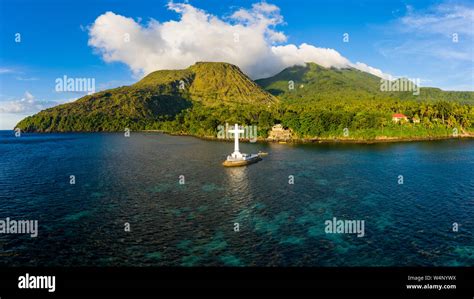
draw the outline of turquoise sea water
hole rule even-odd
[[[269,144],[241,144],[241,150],[252,153],[262,150],[270,153],[260,163],[241,168],[225,168],[220,164],[233,149],[233,142],[205,141],[191,137],[177,137],[154,133],[133,133],[129,139],[118,133],[77,134],[24,134],[17,139],[11,131],[0,131],[0,218],[39,220],[39,231],[37,239],[24,235],[0,234],[0,265],[16,266],[305,266],[474,266],[474,141],[466,140],[366,145],[344,144],[291,145]],[[359,238],[354,234],[325,234],[325,222],[333,218],[365,221],[365,236]],[[459,232],[453,232],[453,222],[459,223]],[[70,175],[75,175],[75,185],[70,184]],[[130,232],[125,232],[125,222],[130,224]],[[288,184],[290,175],[294,177],[294,184]],[[403,184],[398,184],[399,175],[403,175]],[[239,223],[239,232],[234,231],[235,223]],[[178,184],[183,174],[185,185]]]

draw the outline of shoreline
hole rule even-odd
[[[431,141],[437,141],[455,139],[474,139],[474,134],[461,134],[456,137],[452,136],[440,136],[418,137],[404,138],[380,136],[372,140],[341,138],[317,138],[309,139],[301,138],[284,141],[269,140],[265,138],[258,137],[256,141],[252,142],[248,139],[241,138],[240,141],[246,143],[268,143],[291,144],[316,144],[314,143],[323,144],[366,144],[389,143],[408,142]],[[159,130],[142,130],[136,132],[155,132],[165,134],[172,136],[185,136],[198,138],[203,140],[216,141],[232,141],[232,139],[223,139],[212,136],[202,136],[184,133],[171,133]]]
[[[391,143],[411,142],[432,141],[437,141],[455,139],[474,139],[474,133],[465,134],[465,132],[464,134],[460,134],[456,137],[452,136],[439,136],[417,137],[402,138],[396,137],[379,136],[374,139],[366,140],[368,139],[333,138],[300,138],[288,140],[271,140],[257,136],[256,142],[252,142],[247,138],[240,138],[241,142],[248,143],[266,143],[289,144],[287,145],[296,144],[368,144]],[[131,133],[135,132],[150,133],[160,133],[172,136],[185,136],[198,138],[202,140],[228,142],[233,140],[231,138],[223,139],[213,136],[203,136],[185,133],[172,133],[161,130],[138,130],[136,131],[130,131]],[[53,132],[21,132],[25,133],[54,134],[71,133],[122,133],[124,132],[108,131],[79,131],[57,132]],[[10,131],[15,132],[12,130],[0,130],[3,131]]]

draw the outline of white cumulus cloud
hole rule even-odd
[[[156,70],[185,68],[199,61],[227,62],[237,65],[252,78],[260,78],[274,75],[286,67],[297,65],[302,65],[306,62],[314,62],[326,67],[353,67],[381,77],[389,76],[378,69],[359,62],[353,63],[333,49],[322,48],[304,43],[300,45],[286,44],[287,36],[275,27],[284,23],[279,7],[265,2],[253,4],[250,9],[239,8],[228,17],[222,18],[210,14],[189,4],[169,2],[167,8],[179,14],[179,21],[170,20],[163,22],[153,19],[144,24],[131,18],[108,12],[99,16],[89,28],[89,45],[95,49],[106,62],[121,62],[127,64],[138,77]]]
[[[41,110],[57,105],[60,102],[52,101],[47,101],[37,100],[30,92],[26,91],[23,97],[19,99],[15,100],[7,101],[0,102],[0,113],[20,114],[21,113],[35,113]]]
[[[22,97],[18,99],[14,99],[4,100],[0,101],[0,130],[9,130],[13,128],[19,121],[28,116],[48,108],[64,103],[70,102],[77,99],[77,98],[53,101],[39,100],[29,92],[27,90]]]

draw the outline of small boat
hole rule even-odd
[[[268,154],[268,152],[264,152],[260,151],[258,153],[259,156],[267,156]]]
[[[287,144],[287,142],[285,141],[280,141],[277,143],[282,144]]]

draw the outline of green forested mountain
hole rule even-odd
[[[25,131],[54,132],[79,131],[122,131],[126,128],[133,130],[162,130],[166,132],[189,134],[200,136],[216,136],[217,127],[227,122],[251,125],[257,125],[259,135],[265,137],[273,124],[280,123],[291,129],[295,138],[312,139],[350,138],[357,139],[432,137],[452,135],[454,129],[461,134],[473,131],[474,115],[474,92],[448,92],[433,88],[421,88],[419,96],[409,92],[381,91],[379,77],[351,68],[344,69],[326,68],[313,63],[287,68],[275,76],[253,82],[235,66],[227,63],[200,62],[183,70],[162,70],[151,73],[135,84],[99,92],[79,99],[74,102],[47,109],[21,121],[17,127]],[[392,123],[392,113],[403,113],[410,119],[407,123]],[[420,123],[413,123],[412,118],[419,119]]]
[[[179,94],[180,96],[212,106],[226,104],[247,104],[251,103],[268,105],[277,102],[276,98],[264,91],[254,82],[241,72],[239,68],[234,65],[226,63],[199,62],[184,70],[164,70],[153,72],[132,86],[138,89],[145,88],[151,89],[156,91],[160,94]]]
[[[474,122],[474,92],[449,92],[434,88],[427,88],[421,87],[417,96],[413,91],[381,91],[381,78],[353,68],[340,69],[323,67],[313,63],[308,63],[304,66],[296,66],[288,68],[272,77],[255,81],[263,88],[280,98],[282,103],[279,117],[284,126],[291,128],[299,138],[338,138],[343,137],[343,130],[347,127],[349,134],[348,138],[363,139],[370,139],[390,137],[400,138],[452,136],[455,128],[459,134],[474,130],[472,126]],[[392,117],[393,113],[404,113],[411,121],[404,123],[392,123]],[[420,123],[413,123],[412,118],[420,119]]]
[[[262,107],[267,108],[277,103],[278,99],[263,90],[254,82],[241,72],[236,66],[225,63],[207,63],[202,62],[194,65],[184,70],[162,70],[151,73],[135,84],[108,90],[85,96],[74,102],[61,105],[44,110],[33,116],[25,118],[16,126],[25,131],[49,132],[54,131],[121,131],[125,128],[136,129],[162,129],[164,123],[176,120],[183,121],[185,116],[192,117],[201,114],[202,110],[220,109],[226,115],[231,111],[241,106],[256,107],[257,113]],[[199,116],[203,124],[207,121],[204,116]],[[181,130],[177,125],[173,124],[174,129]]]
[[[410,91],[395,91],[391,92],[381,91],[381,78],[371,74],[352,68],[345,68],[341,69],[333,68],[325,68],[314,63],[308,63],[304,66],[295,66],[285,69],[273,77],[257,80],[256,83],[269,92],[286,100],[293,101],[298,101],[299,103],[331,98],[346,99],[350,100],[357,98],[362,100],[372,98],[381,100],[386,99],[392,99],[422,101],[439,101],[443,100],[474,104],[474,92],[452,91],[443,91],[438,88],[420,87],[419,95],[415,95]],[[398,79],[394,81],[400,81],[403,79]]]
[[[307,63],[306,66],[295,66],[284,69],[283,71],[272,77],[264,79],[256,80],[257,83],[272,94],[288,99],[303,99],[303,101],[309,101],[315,99],[323,98],[335,92],[340,92],[349,96],[354,92],[366,93],[367,95],[374,96],[379,92],[380,86],[380,78],[370,74],[351,68],[343,69],[329,68],[325,68],[314,63]]]

